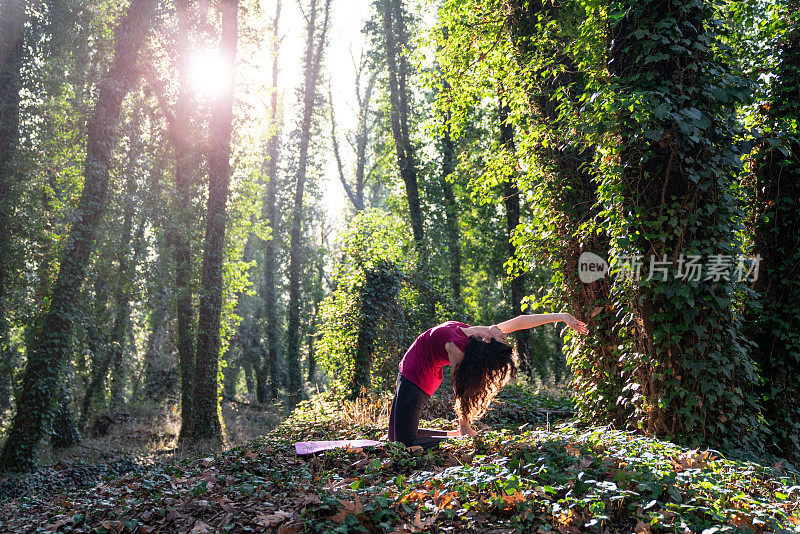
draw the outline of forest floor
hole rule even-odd
[[[572,420],[551,421],[571,408],[567,398],[536,394],[523,385],[506,387],[483,421],[491,427],[476,438],[451,440],[438,450],[425,451],[389,443],[381,448],[328,451],[309,458],[295,455],[293,442],[317,439],[378,439],[385,433],[387,398],[348,405],[321,394],[303,404],[270,433],[251,439],[243,429],[238,435],[248,441],[218,453],[186,452],[165,454],[82,450],[88,454],[67,456],[31,475],[0,478],[0,532],[200,533],[221,532],[503,532],[615,533],[698,532],[800,532],[800,475],[783,462],[766,464],[730,459],[712,450],[688,450],[673,444],[607,428],[579,426]],[[148,438],[161,447],[169,447],[170,428]],[[427,423],[440,426],[448,422],[439,418]]]

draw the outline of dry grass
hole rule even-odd
[[[139,457],[150,457],[175,448],[180,425],[180,420],[177,405],[164,407],[144,405],[113,411],[105,411],[95,415],[88,423],[82,441],[78,446],[63,450],[54,449],[49,444],[40,448],[39,465],[46,465],[61,461],[75,460],[96,461],[120,456]],[[108,422],[107,431],[104,435],[97,435],[98,423],[102,419]]]
[[[283,410],[280,405],[265,405],[256,407],[237,404],[223,400],[221,411],[225,441],[227,446],[232,447],[246,443],[254,438],[268,434],[276,428],[285,418],[282,414]]]

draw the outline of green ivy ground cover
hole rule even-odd
[[[531,395],[524,387],[507,388],[485,420],[494,430],[482,432],[476,439],[451,440],[439,450],[426,451],[390,444],[381,449],[336,450],[305,459],[294,454],[292,442],[307,439],[378,438],[386,431],[382,422],[357,425],[345,421],[335,401],[321,397],[301,405],[291,418],[269,435],[221,453],[165,459],[145,465],[128,462],[111,467],[54,466],[23,478],[0,478],[0,532],[280,532],[556,532],[567,533],[594,532],[800,532],[800,478],[784,464],[770,465],[727,459],[716,451],[687,450],[673,444],[606,428],[578,426],[573,420],[554,421],[570,411],[568,400]]]

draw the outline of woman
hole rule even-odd
[[[506,333],[535,327],[543,324],[562,321],[581,334],[588,334],[587,325],[567,313],[521,315],[493,326],[472,326],[456,321],[448,321],[423,332],[409,348],[400,363],[396,390],[390,413],[388,439],[412,446],[432,447],[448,437],[478,435],[469,424],[483,415],[496,394],[516,373],[516,363],[510,346],[506,342]],[[459,423],[459,430],[450,431],[419,429],[419,419],[423,408],[442,382],[442,368],[448,364],[452,365],[455,408]]]

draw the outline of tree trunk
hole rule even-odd
[[[176,0],[176,62],[178,66],[179,87],[175,108],[174,118],[170,125],[170,137],[175,153],[175,168],[176,210],[177,226],[172,229],[175,259],[176,328],[178,356],[181,386],[181,441],[184,430],[192,426],[193,415],[192,382],[194,370],[195,347],[194,342],[194,314],[192,300],[192,283],[191,232],[192,224],[187,213],[191,204],[192,191],[191,186],[193,153],[195,149],[191,141],[190,127],[191,107],[191,91],[188,68],[189,54],[189,23],[188,16],[189,4],[188,0]]]
[[[53,447],[57,449],[65,449],[79,444],[81,440],[81,435],[76,424],[71,394],[67,376],[63,376],[62,383],[56,401],[53,417],[53,421],[50,442]]]
[[[619,321],[615,315],[620,310],[610,307],[611,281],[607,278],[584,284],[578,277],[579,257],[585,250],[605,255],[610,249],[607,232],[579,234],[575,230],[585,224],[602,229],[600,210],[596,205],[597,188],[593,164],[595,148],[576,146],[563,138],[568,126],[559,114],[557,93],[564,87],[572,87],[575,94],[579,94],[584,83],[571,59],[557,43],[547,39],[544,51],[538,41],[543,25],[560,23],[560,19],[572,19],[574,14],[560,12],[564,5],[532,1],[506,0],[504,26],[513,43],[515,65],[520,69],[530,120],[544,127],[547,135],[553,142],[536,150],[537,163],[545,169],[545,179],[536,185],[543,189],[555,227],[552,237],[543,239],[551,260],[560,262],[560,278],[558,282],[562,305],[577,318],[589,324],[592,336],[568,347],[568,357],[574,376],[573,388],[595,392],[576,398],[583,417],[599,422],[610,422],[622,428],[626,425],[627,413],[624,403],[631,397],[623,391],[624,384],[617,349],[620,342],[614,329]],[[542,54],[549,56],[563,69],[530,69]]]
[[[76,217],[61,253],[60,269],[48,311],[43,321],[41,335],[28,357],[16,413],[0,456],[0,469],[15,470],[30,470],[34,468],[36,448],[43,437],[52,413],[52,402],[55,394],[60,370],[69,357],[73,322],[76,318],[76,307],[88,260],[93,249],[99,220],[105,208],[110,156],[116,140],[116,129],[122,101],[137,80],[136,59],[152,22],[155,0],[133,0],[125,17],[116,28],[114,58],[99,87],[98,100],[88,125],[87,148],[84,176],[84,188],[77,208]]]
[[[390,308],[390,304],[394,302],[400,289],[399,276],[394,266],[380,262],[375,268],[366,271],[364,282],[359,295],[359,324],[353,368],[354,372],[348,387],[349,397],[353,399],[368,394],[371,384],[371,370],[376,349],[375,342],[382,313]]]
[[[800,462],[800,404],[797,400],[797,381],[800,374],[800,346],[797,342],[797,333],[800,329],[800,235],[797,230],[800,225],[800,145],[796,137],[796,129],[787,124],[800,114],[800,96],[797,89],[800,84],[800,2],[786,2],[788,28],[776,50],[779,63],[769,98],[769,106],[764,106],[766,139],[762,141],[753,164],[751,189],[754,200],[753,228],[754,255],[760,256],[757,277],[751,287],[759,294],[761,307],[749,305],[744,314],[746,334],[758,344],[751,353],[765,382],[755,390],[764,401],[764,415],[771,433],[770,450],[794,463]]]
[[[286,353],[288,368],[289,405],[294,407],[302,397],[302,381],[300,355],[300,276],[303,261],[302,252],[303,191],[305,186],[312,121],[316,101],[319,72],[327,36],[331,0],[324,0],[322,24],[317,28],[318,0],[311,0],[309,12],[305,56],[302,117],[299,133],[298,160],[292,218],[290,246],[289,288]]]
[[[370,74],[362,93],[362,78],[368,65],[367,61],[362,60],[356,74],[356,85],[355,89],[358,106],[357,128],[355,134],[355,138],[351,145],[355,152],[356,158],[356,163],[354,171],[354,180],[352,187],[346,178],[340,155],[336,126],[332,94],[329,86],[328,91],[330,107],[331,129],[331,137],[340,181],[356,213],[362,211],[365,207],[364,190],[366,179],[367,147],[369,143],[369,138],[372,127],[370,119],[372,95],[378,71],[374,68]]]
[[[115,307],[117,314],[122,313],[119,329],[115,328],[112,336],[120,336],[111,338],[112,367],[111,382],[111,405],[117,407],[123,404],[124,375],[123,366],[123,360],[124,350],[130,317],[130,307],[132,272],[135,268],[141,247],[141,242],[144,226],[144,220],[142,218],[134,238],[133,233],[137,187],[135,172],[135,163],[140,143],[139,138],[139,129],[135,128],[131,134],[124,201],[124,213],[119,247],[117,289],[115,296]],[[135,244],[131,255],[131,242],[133,238]],[[134,114],[134,121],[138,120]]]
[[[409,131],[409,108],[408,104],[409,92],[406,82],[408,63],[403,50],[409,43],[404,27],[404,11],[401,0],[382,0],[384,45],[386,59],[390,101],[390,120],[400,174],[405,186],[415,246],[421,262],[425,262],[424,245],[424,225],[417,180],[417,170],[414,158],[414,150]]]
[[[131,259],[126,252],[130,247],[131,235],[131,222],[125,214],[127,221],[123,221],[123,236],[121,246],[116,279],[117,283],[114,294],[114,305],[115,313],[109,342],[99,366],[93,370],[93,377],[87,389],[82,403],[79,424],[80,429],[85,429],[93,397],[102,387],[103,382],[112,364],[121,360],[124,352],[130,316],[130,285],[132,281],[135,268],[135,259],[140,255],[143,238],[144,218],[140,221],[135,238],[135,244]],[[115,383],[112,379],[112,393],[111,404],[115,406],[121,405],[121,391],[118,391],[116,400],[113,392]],[[116,388],[122,388],[117,381]]]
[[[339,178],[347,196],[353,206],[354,210],[358,213],[364,209],[363,196],[363,187],[360,195],[352,188],[346,179],[340,153],[336,129],[335,110],[334,110],[332,94],[329,86],[328,91],[329,112],[331,121],[331,135],[333,150],[338,172]],[[358,182],[354,185],[358,186]]]
[[[518,254],[513,241],[514,234],[520,222],[520,194],[515,171],[512,171],[505,183],[504,201],[506,212],[507,243],[508,257],[513,258]],[[500,134],[500,144],[509,154],[514,162],[516,158],[513,126],[508,119],[510,110],[506,104],[501,102],[499,108]],[[525,273],[519,273],[510,280],[511,292],[512,312],[515,316],[522,314],[522,300],[525,295]],[[527,373],[531,373],[530,336],[530,330],[522,330],[515,335],[522,370]]]
[[[317,364],[315,351],[316,347],[316,325],[319,314],[320,304],[324,296],[324,262],[322,256],[326,241],[327,236],[324,227],[321,231],[320,247],[317,259],[317,277],[312,290],[312,311],[309,323],[307,336],[308,370],[308,379],[309,383],[313,383],[316,371]]]
[[[95,274],[93,312],[92,317],[87,327],[87,349],[91,356],[88,368],[90,372],[86,373],[84,380],[85,392],[89,391],[93,392],[90,404],[94,403],[95,407],[106,404],[102,385],[105,375],[101,375],[99,384],[92,384],[99,368],[105,363],[109,350],[109,337],[108,326],[112,323],[111,312],[109,308],[109,292],[108,281],[112,278],[111,274],[102,270]],[[86,401],[85,396],[81,406]]]
[[[445,129],[442,139],[442,163],[441,184],[445,203],[446,227],[450,267],[449,278],[454,300],[458,309],[462,309],[461,292],[461,255],[458,206],[450,180],[456,170],[456,157],[454,143],[450,134],[449,124],[450,120],[450,113],[448,109],[445,119]],[[445,80],[444,85],[446,89],[450,87]]]
[[[10,342],[10,326],[8,318],[8,289],[11,284],[12,257],[11,246],[10,225],[14,208],[12,191],[16,173],[14,162],[19,135],[19,112],[21,81],[20,73],[23,59],[24,47],[25,0],[8,0],[0,4],[0,45],[0,373],[0,409],[9,407],[11,398],[11,376],[15,363]]]
[[[212,109],[208,157],[209,173],[209,186],[204,254],[203,258],[197,334],[197,343],[192,388],[192,420],[188,432],[181,432],[184,442],[204,440],[221,443],[222,438],[218,407],[218,374],[220,351],[220,328],[223,287],[222,269],[224,258],[224,240],[226,217],[226,207],[230,176],[230,148],[233,122],[234,66],[238,36],[238,0],[223,0],[221,4],[222,14],[222,30],[220,44],[231,77],[224,91],[216,100]]]
[[[150,317],[150,331],[147,338],[141,393],[141,398],[148,402],[161,400],[170,394],[170,387],[171,365],[164,366],[164,346],[168,334],[170,318],[168,307],[168,296],[159,293],[155,298],[155,305]]]
[[[248,398],[252,398],[256,393],[254,374],[255,362],[243,362],[243,367],[245,375],[245,381]]]
[[[360,83],[361,76],[363,72],[363,68],[359,71],[359,75],[357,80],[356,93],[359,104],[359,110],[355,143],[356,160],[355,179],[355,196],[358,204],[365,207],[364,190],[368,176],[366,169],[367,161],[367,149],[369,142],[371,132],[375,122],[370,120],[372,96],[374,89],[378,71],[374,66],[363,92],[361,92]],[[362,62],[362,66],[367,64]]]
[[[706,264],[697,280],[680,278],[678,257],[698,255],[707,265],[715,254],[734,255],[739,252],[735,226],[730,224],[743,216],[733,199],[736,192],[734,163],[739,157],[727,117],[733,112],[730,95],[718,100],[717,93],[730,89],[727,70],[713,56],[707,45],[716,39],[710,24],[711,7],[687,0],[668,2],[648,0],[618,14],[610,35],[609,70],[621,95],[648,101],[655,86],[671,92],[663,109],[651,101],[648,113],[619,108],[619,203],[625,221],[618,239],[649,263],[651,256],[671,264],[665,281],[662,276],[633,283],[631,304],[638,320],[634,328],[639,346],[624,357],[641,359],[633,381],[641,385],[641,405],[634,417],[646,432],[690,443],[715,443],[725,448],[759,449],[763,445],[758,405],[750,393],[758,380],[747,353],[739,318],[732,308],[731,296],[744,293],[744,284],[732,278],[712,280]],[[671,21],[657,36],[650,31],[660,21]],[[707,88],[712,81],[721,85],[712,95]]]
[[[267,388],[269,384],[269,397],[275,401],[278,396],[279,327],[278,322],[275,273],[277,269],[277,242],[280,225],[276,203],[278,159],[280,152],[281,124],[283,119],[278,117],[278,65],[280,41],[279,25],[282,2],[278,0],[273,21],[272,46],[273,55],[272,74],[272,90],[270,106],[270,124],[277,129],[268,142],[268,154],[267,171],[268,181],[266,198],[262,210],[262,216],[267,219],[271,232],[270,238],[264,243],[264,272],[263,299],[265,311],[267,338],[267,354],[260,366],[254,368],[256,372],[256,396],[258,404],[265,404],[267,399]]]
[[[223,356],[223,358],[227,363],[223,380],[223,395],[227,397],[236,398],[236,388],[241,368],[245,365],[242,357],[234,361],[231,360],[232,356],[232,349],[230,346]]]

